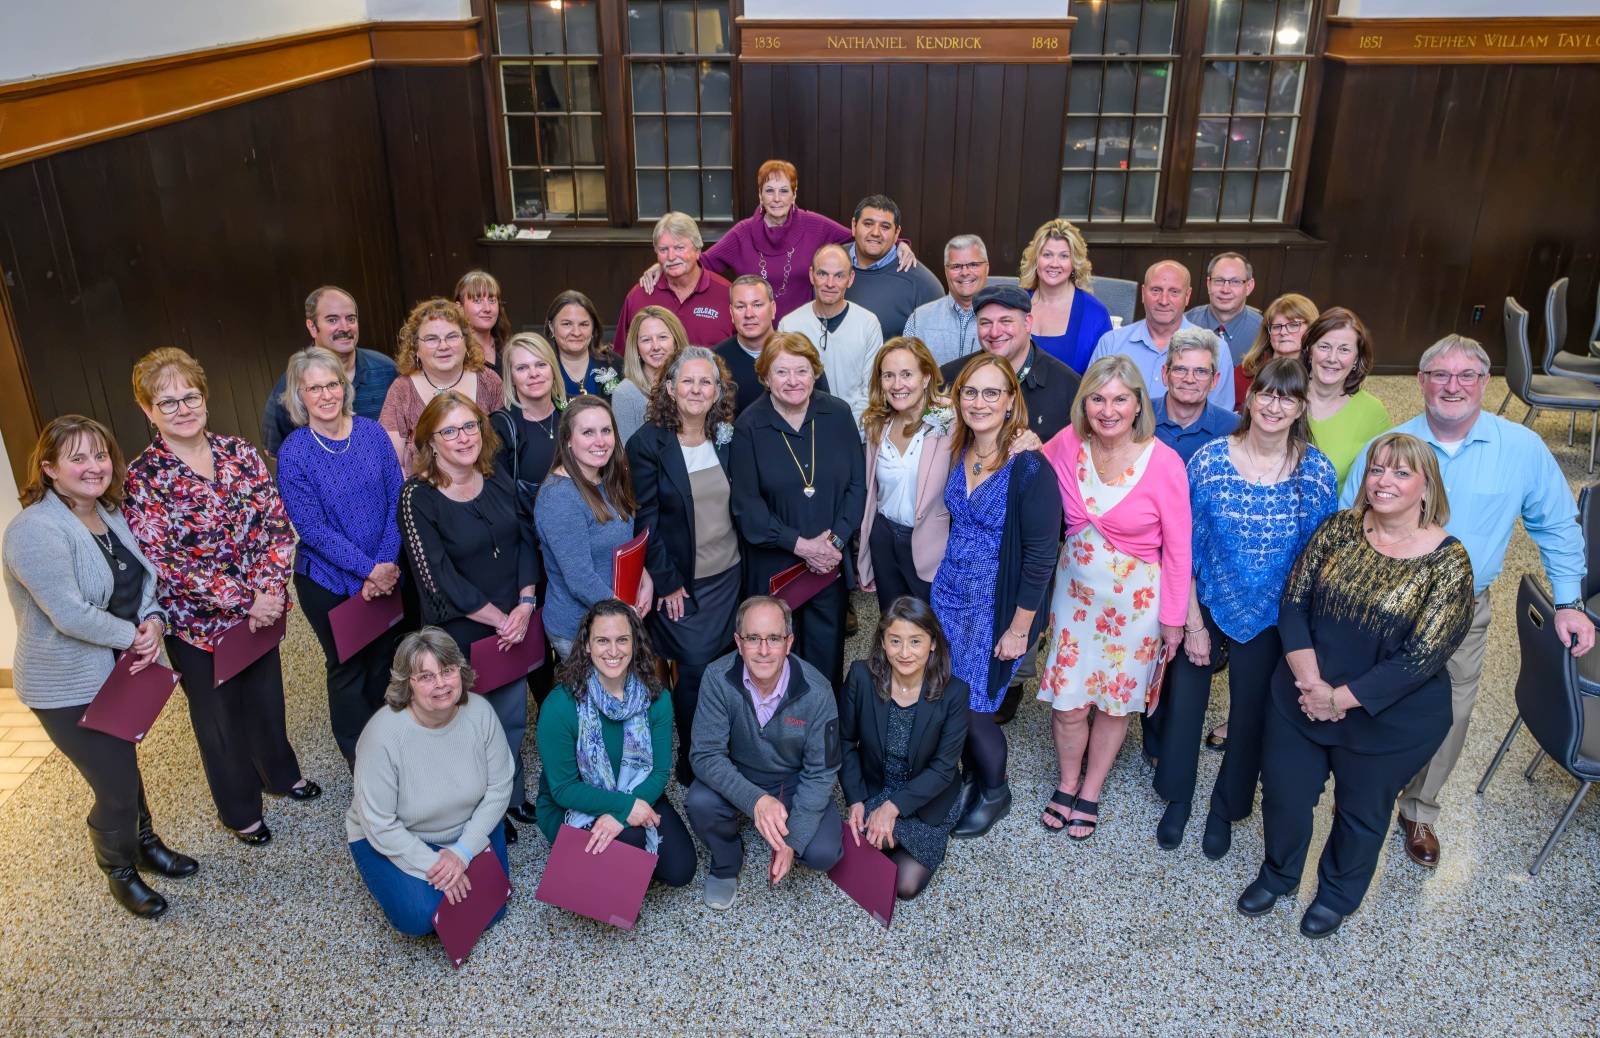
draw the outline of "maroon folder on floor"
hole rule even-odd
[[[397,590],[389,594],[367,600],[359,592],[329,611],[329,617],[339,662],[343,663],[374,642],[377,638],[402,620],[404,608],[401,596]]]
[[[862,838],[859,847],[847,821],[842,824],[843,857],[828,873],[830,879],[886,929],[890,927],[896,899],[897,870],[893,860]]]
[[[630,605],[635,602],[643,574],[649,530],[646,529],[615,550],[613,557],[613,590],[617,598]]]
[[[462,901],[452,905],[446,898],[441,901],[433,917],[433,925],[453,965],[459,969],[493,918],[508,901],[512,888],[505,871],[491,847],[487,847],[469,863],[467,874],[471,889]]]
[[[547,653],[545,635],[540,612],[536,610],[530,618],[526,634],[522,642],[503,652],[499,648],[498,635],[490,635],[471,644],[470,663],[476,675],[472,692],[484,693],[501,688],[525,676],[545,662]]]
[[[598,855],[586,853],[585,848],[591,836],[589,831],[563,824],[548,858],[547,865],[536,894],[537,900],[598,921],[629,930],[633,928],[656,865],[657,856],[615,839]]]
[[[836,567],[822,574],[813,573],[802,561],[773,576],[769,582],[769,593],[781,599],[793,609],[797,609],[841,576],[840,568]]]
[[[161,712],[179,680],[180,675],[154,661],[136,675],[129,672],[136,655],[126,650],[118,658],[112,672],[87,708],[79,722],[80,726],[98,730],[136,744],[141,742]]]
[[[277,622],[257,631],[251,631],[248,619],[239,622],[217,637],[213,649],[214,688],[235,676],[264,656],[282,642],[286,633],[287,609]]]

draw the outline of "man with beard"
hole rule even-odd
[[[313,345],[325,348],[340,358],[353,387],[353,408],[357,414],[377,421],[391,384],[397,377],[396,363],[383,353],[358,347],[359,332],[357,304],[349,293],[335,286],[325,285],[314,290],[305,300],[305,323]],[[268,454],[275,455],[282,442],[295,427],[282,400],[286,386],[285,375],[280,375],[267,399],[262,416],[261,445]]]

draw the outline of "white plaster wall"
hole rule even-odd
[[[1513,17],[1600,16],[1600,0],[1521,0],[1510,5],[1503,0],[1342,0],[1338,9],[1340,16],[1371,18],[1460,18]]]

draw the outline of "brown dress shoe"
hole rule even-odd
[[[1405,850],[1411,860],[1423,867],[1430,869],[1436,868],[1439,862],[1440,850],[1439,842],[1431,824],[1412,821],[1401,816],[1400,820],[1405,837]]]

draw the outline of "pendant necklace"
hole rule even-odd
[[[814,484],[816,472],[815,467],[815,450],[816,444],[814,419],[809,423],[811,427],[810,474],[808,478],[806,467],[801,465],[792,447],[789,443],[787,434],[780,431],[783,442],[801,476],[803,485],[802,494],[809,499],[815,495],[815,489]]]
[[[425,370],[419,368],[420,373],[422,373],[426,382],[433,388],[435,395],[441,394],[452,389],[462,381],[466,372],[465,365],[455,380],[448,385],[442,387],[434,384]]]
[[[977,475],[981,474],[983,468],[988,459],[1000,453],[998,444],[995,449],[987,454],[980,453],[974,444],[973,450],[974,454],[974,460],[972,464],[972,474]]]
[[[109,562],[114,562],[119,571],[127,571],[127,564],[116,557],[112,544],[112,537],[109,529],[102,540],[100,535],[90,531],[96,542],[106,554]]]

